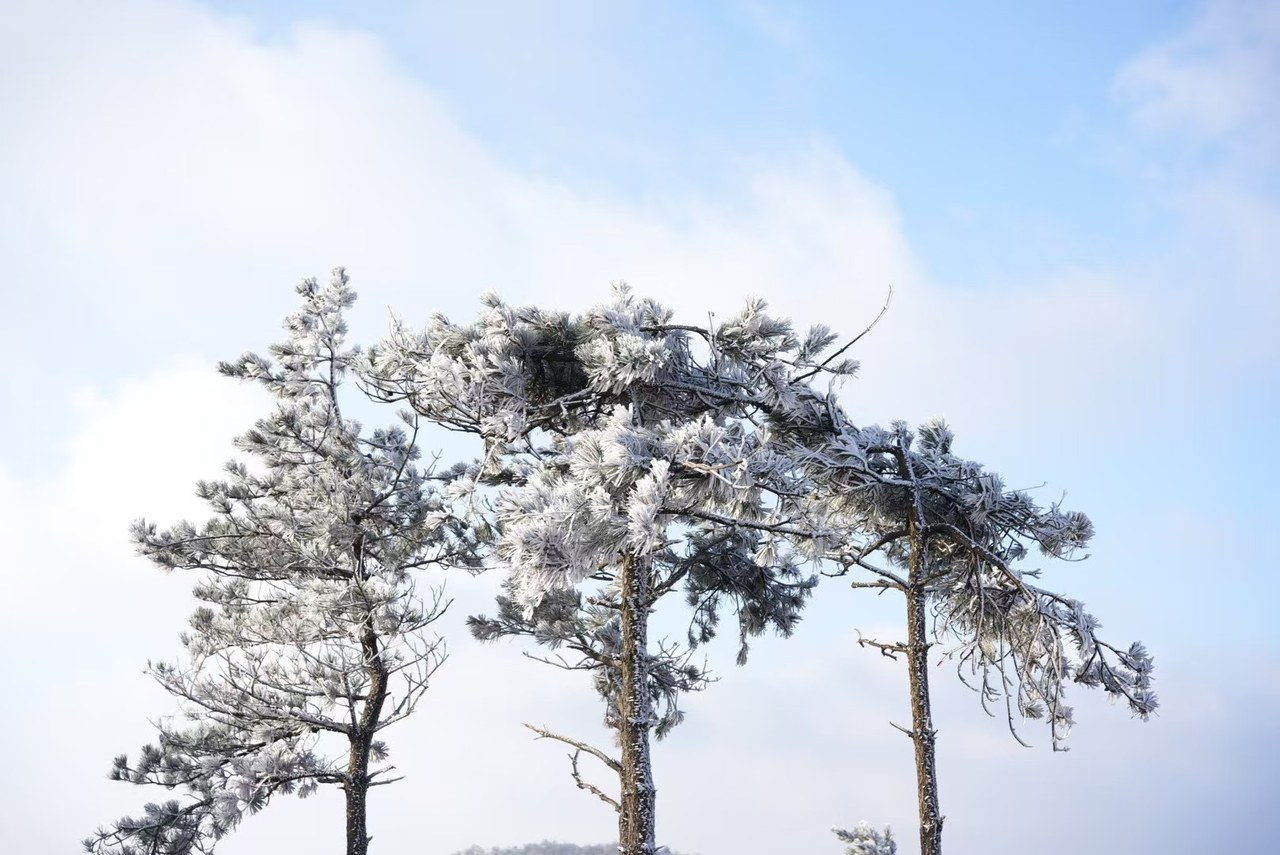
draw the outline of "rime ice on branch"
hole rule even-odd
[[[183,855],[207,852],[246,815],[264,808],[275,794],[307,795],[323,784],[338,785],[346,794],[346,852],[357,855],[367,852],[366,802],[370,787],[391,782],[381,730],[411,714],[444,655],[441,643],[423,631],[444,609],[437,589],[424,601],[415,593],[414,571],[443,562],[466,559],[471,541],[418,464],[416,416],[403,414],[404,425],[362,434],[358,423],[342,416],[338,392],[358,349],[345,347],[344,311],[356,299],[340,269],[326,287],[310,279],[298,287],[302,307],[285,321],[289,339],[270,348],[274,361],[250,354],[219,367],[224,374],[258,383],[276,400],[276,410],[235,441],[251,461],[227,463],[225,480],[199,482],[198,491],[215,515],[201,526],[184,522],[164,531],[144,520],[132,528],[137,550],[163,568],[198,572],[194,594],[202,602],[183,637],[185,662],[149,664],[149,673],[180,702],[185,722],[161,722],[157,744],[145,746],[135,760],[116,758],[113,779],[181,791],[183,797],[145,806],[142,817],[122,819],[85,840],[87,850],[105,855]]]
[[[535,727],[538,734],[572,744],[575,782],[618,809],[621,851],[629,855],[655,852],[655,790],[649,756],[650,732],[662,735],[680,719],[678,696],[705,684],[705,675],[674,645],[649,646],[647,616],[665,595],[682,587],[691,608],[690,647],[712,638],[722,608],[736,612],[743,659],[748,638],[771,628],[790,634],[815,581],[800,566],[823,553],[827,535],[806,521],[808,482],[794,454],[812,432],[830,432],[839,417],[833,396],[813,390],[807,380],[820,373],[851,374],[855,366],[837,354],[821,358],[835,337],[819,326],[802,340],[757,301],[718,328],[673,324],[670,310],[619,288],[612,302],[577,316],[509,306],[491,297],[477,322],[459,326],[438,315],[420,334],[399,326],[362,366],[363,379],[376,396],[406,401],[427,419],[484,438],[485,458],[471,473],[477,482],[506,486],[492,513],[497,561],[511,572],[497,617],[473,619],[473,630],[481,639],[518,634],[573,653],[558,664],[592,671],[621,748],[621,757]],[[584,751],[618,774],[621,794],[616,798],[582,779],[576,762]]]
[[[1145,721],[1158,704],[1151,687],[1152,660],[1140,642],[1118,649],[1097,636],[1098,621],[1085,611],[1081,603],[1035,583],[1040,571],[1018,569],[1032,545],[1047,557],[1067,558],[1087,544],[1094,530],[1085,514],[1040,507],[1024,492],[1006,490],[999,476],[951,453],[953,434],[941,420],[924,424],[914,436],[902,422],[887,430],[872,426],[857,433],[862,456],[826,471],[832,518],[842,520],[854,534],[831,556],[847,570],[866,571],[853,587],[900,591],[906,600],[906,642],[864,639],[861,643],[892,657],[904,655],[908,668],[913,727],[908,733],[915,747],[922,855],[940,855],[942,826],[935,763],[935,737],[929,691],[929,650],[936,641],[946,645],[962,676],[975,677],[983,705],[1002,701],[1011,731],[1016,717],[1048,720],[1054,748],[1060,750],[1074,720],[1065,699],[1066,682],[1102,687]]]
[[[1156,706],[1150,687],[1151,662],[1141,645],[1113,649],[1095,636],[1096,622],[1073,600],[1033,584],[1034,574],[1015,567],[1030,542],[1062,558],[1086,542],[1090,532],[1087,517],[1036,507],[1024,493],[1006,492],[993,475],[950,454],[950,433],[940,422],[923,427],[918,442],[903,426],[858,428],[830,392],[813,389],[814,378],[847,376],[856,368],[829,329],[817,325],[802,339],[757,301],[718,328],[674,324],[669,310],[621,290],[613,302],[578,317],[487,299],[485,312],[471,325],[457,325],[438,315],[421,333],[399,326],[362,366],[363,379],[374,396],[407,402],[428,420],[484,438],[485,456],[468,474],[472,482],[508,487],[489,520],[501,560],[512,572],[496,618],[472,621],[482,639],[515,633],[575,652],[560,664],[592,670],[623,749],[622,761],[566,737],[538,731],[574,746],[573,773],[578,785],[619,808],[624,855],[652,853],[654,800],[648,757],[649,729],[679,721],[676,697],[706,681],[674,648],[647,649],[647,614],[661,596],[682,584],[693,610],[691,646],[712,636],[723,604],[736,611],[742,643],[770,626],[789,633],[813,584],[800,573],[804,560],[829,560],[873,574],[855,586],[900,590],[907,598],[908,641],[867,643],[909,659],[924,852],[937,855],[941,840],[927,666],[931,635],[955,636],[959,661],[981,676],[984,700],[1005,697],[1021,716],[1048,717],[1057,746],[1071,720],[1062,692],[1066,680],[1102,686],[1144,717]],[[576,762],[584,750],[619,774],[624,792],[619,802],[581,778]],[[589,579],[604,586],[585,598],[578,587]]]

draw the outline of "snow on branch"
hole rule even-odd
[[[226,465],[223,480],[199,482],[197,492],[214,514],[204,523],[181,522],[166,529],[141,519],[131,529],[137,550],[163,569],[193,573],[198,607],[181,639],[186,654],[180,662],[152,662],[147,670],[181,705],[185,726],[161,722],[156,744],[145,746],[134,762],[119,756],[111,772],[114,779],[183,793],[183,799],[145,806],[142,817],[121,819],[84,841],[88,851],[112,855],[209,853],[225,834],[280,793],[305,796],[327,783],[361,795],[385,772],[386,746],[374,735],[412,712],[444,656],[443,642],[424,633],[447,606],[438,589],[419,597],[414,571],[435,564],[474,562],[474,537],[418,462],[417,415],[404,414],[400,424],[366,434],[341,412],[341,384],[360,350],[347,345],[344,312],[356,298],[340,269],[325,286],[308,279],[298,287],[301,307],[285,321],[286,340],[271,347],[269,358],[250,353],[220,367],[224,374],[259,384],[275,399],[275,409],[234,442],[253,467],[238,459]],[[348,744],[339,757],[328,758],[319,750],[326,733]],[[368,836],[348,823],[349,843],[362,853]]]

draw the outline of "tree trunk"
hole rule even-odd
[[[368,771],[372,743],[388,689],[388,674],[381,657],[377,635],[367,623],[361,639],[363,654],[370,672],[370,682],[366,701],[349,739],[350,743],[349,761],[345,786],[346,804],[346,855],[367,855],[370,838],[367,831],[367,798],[370,782]]]
[[[655,851],[656,791],[653,780],[650,746],[650,732],[653,722],[653,706],[648,675],[647,624],[651,602],[650,579],[647,563],[626,555],[621,566],[622,607],[621,611],[622,633],[621,671],[622,689],[619,704],[619,735],[622,752],[622,775],[619,820],[619,841],[621,855],[652,855]]]
[[[907,657],[908,661],[912,715],[912,731],[917,777],[920,842],[921,855],[941,855],[941,843],[943,819],[940,813],[935,757],[935,744],[936,734],[932,722],[928,676],[928,653],[930,646],[926,625],[926,593],[917,581],[913,580],[907,592],[908,630]],[[912,563],[916,563],[916,550],[913,548]]]
[[[345,785],[346,803],[346,855],[367,855],[369,839],[367,832],[367,795],[369,782],[367,777],[368,759],[368,748],[353,740],[351,745],[348,774],[348,779]]]

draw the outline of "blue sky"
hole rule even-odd
[[[1280,843],[1266,814],[1280,729],[1277,563],[1268,548],[1275,513],[1280,240],[1280,14],[1267,2],[1008,4],[775,3],[287,3],[53,0],[0,6],[0,244],[7,308],[0,321],[0,534],[12,550],[1,564],[0,657],[20,690],[0,724],[40,736],[12,748],[29,776],[0,790],[0,826],[21,852],[63,852],[92,827],[137,805],[139,794],[104,781],[110,757],[147,739],[147,720],[169,709],[137,672],[146,659],[175,654],[190,580],[160,577],[130,555],[124,531],[132,517],[199,516],[191,485],[212,474],[264,402],[215,375],[212,362],[273,341],[297,278],[346,264],[361,295],[352,324],[370,342],[385,330],[389,309],[412,322],[437,309],[466,318],[486,287],[512,299],[584,308],[622,278],[697,321],[758,294],[798,321],[860,331],[893,287],[893,310],[859,347],[863,373],[843,390],[850,411],[863,422],[947,416],[963,450],[1021,485],[1088,512],[1100,531],[1088,562],[1051,568],[1045,580],[1087,601],[1117,638],[1149,643],[1165,710],[1146,726],[1083,696],[1071,754],[1022,750],[940,669],[942,799],[953,847],[967,850],[1077,852],[1079,832],[1114,852],[1271,851]],[[866,818],[908,831],[914,822],[908,746],[885,722],[903,716],[902,674],[856,648],[854,630],[883,628],[895,613],[830,588],[793,641],[758,644],[750,667],[735,670],[729,649],[712,651],[724,680],[690,703],[690,719],[658,752],[662,834],[684,852],[839,851],[826,828]],[[525,739],[520,720],[594,733],[599,717],[585,686],[544,674],[509,648],[477,648],[458,629],[433,704],[391,739],[410,781],[387,790],[373,824],[387,847],[444,855],[473,843],[606,839],[610,817],[571,787],[558,752]],[[332,802],[275,805],[225,844],[230,855],[329,845]],[[493,581],[455,579],[461,613],[484,609]],[[732,771],[709,790],[702,768]]]
[[[1105,97],[1116,69],[1154,39],[1187,24],[1194,12],[1184,3],[1075,4],[1056,10],[992,3],[930,3],[908,10],[874,3],[556,3],[384,4],[372,12],[360,3],[250,4],[231,1],[213,7],[248,17],[258,39],[283,40],[299,18],[375,30],[399,66],[429,82],[458,121],[508,163],[576,185],[639,196],[706,190],[732,194],[736,182],[724,164],[781,156],[818,138],[830,142],[867,176],[891,189],[918,253],[934,274],[961,283],[1027,273],[1038,262],[1089,259],[1129,246],[1160,218],[1127,176],[1108,167],[1123,132],[1124,113]],[[989,259],[968,244],[996,230],[1022,239]],[[1099,209],[1111,211],[1105,223],[1095,219]]]

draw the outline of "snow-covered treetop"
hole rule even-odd
[[[835,338],[824,326],[814,327],[802,341],[785,321],[766,314],[764,302],[754,301],[719,327],[701,327],[672,323],[673,312],[652,300],[636,298],[625,286],[616,286],[611,301],[575,317],[534,307],[512,307],[491,294],[485,296],[479,319],[461,326],[438,314],[419,332],[401,324],[361,362],[361,378],[375,394],[390,400],[406,400],[422,415],[456,429],[479,433],[492,441],[514,442],[538,429],[560,434],[598,425],[619,404],[636,406],[648,417],[683,419],[700,412],[764,412],[789,420],[817,420],[828,398],[812,391],[805,381],[817,374],[853,374],[857,363],[835,356],[819,359]]]
[[[308,793],[324,782],[349,785],[346,754],[328,759],[317,753],[318,734],[331,733],[362,741],[411,712],[440,656],[421,630],[440,613],[439,593],[425,604],[415,592],[413,569],[468,557],[472,541],[418,463],[416,416],[405,412],[402,424],[363,435],[358,423],[341,415],[339,389],[359,349],[346,346],[344,312],[356,298],[340,269],[325,287],[308,279],[299,286],[300,309],[286,320],[287,339],[271,347],[271,359],[249,353],[219,368],[225,374],[259,383],[275,400],[274,410],[234,442],[255,465],[238,460],[227,463],[223,480],[198,482],[197,491],[214,513],[205,523],[181,522],[165,530],[141,519],[131,529],[138,551],[165,569],[199,572],[194,594],[201,602],[182,638],[186,662],[150,664],[150,674],[180,701],[188,725],[160,724],[158,745],[144,747],[135,764],[117,757],[113,778],[186,791],[186,800],[147,806],[142,818],[125,818],[85,842],[91,852],[172,855],[209,851],[244,815],[260,809],[277,793]],[[385,755],[385,745],[373,742],[374,758]]]
[[[934,605],[937,631],[961,642],[953,654],[981,678],[982,700],[1007,699],[1013,712],[1029,718],[1048,717],[1055,747],[1061,748],[1073,722],[1063,694],[1067,681],[1102,687],[1144,720],[1158,706],[1151,686],[1152,660],[1140,642],[1120,650],[1097,638],[1098,621],[1077,601],[1036,584],[1040,571],[1019,568],[1033,546],[1046,557],[1068,559],[1087,545],[1093,534],[1092,522],[1083,513],[1037,504],[1026,491],[1007,490],[1000,476],[952,452],[954,434],[942,420],[930,420],[913,433],[903,424],[863,428],[841,448],[858,447],[861,452],[832,469],[827,485],[832,494],[827,510],[848,522],[855,533],[834,556],[848,567],[862,567],[877,576],[876,585],[904,589],[911,583],[905,572],[916,549],[925,572],[913,583],[923,585]],[[868,561],[877,552],[889,560],[889,567]]]
[[[811,378],[852,374],[857,364],[834,354],[824,357],[835,336],[821,326],[798,338],[787,321],[769,316],[762,301],[754,301],[718,327],[676,324],[670,309],[617,286],[610,301],[576,316],[529,307],[513,307],[486,295],[478,320],[461,326],[437,314],[420,333],[401,324],[359,364],[362,380],[376,396],[406,401],[427,419],[484,437],[487,457],[475,474],[481,480],[512,485],[496,505],[497,562],[513,571],[515,598],[530,610],[553,588],[573,585],[610,567],[622,553],[640,556],[668,569],[672,584],[688,577],[701,608],[699,641],[713,633],[715,607],[726,598],[739,600],[740,629],[751,635],[770,625],[789,632],[808,587],[799,585],[798,564],[822,551],[812,543],[813,526],[796,525],[808,487],[790,451],[798,446],[794,437],[831,428],[840,414],[832,394],[815,391]],[[715,586],[716,567],[738,574],[734,585]],[[762,608],[744,608],[750,595],[779,595]]]
[[[1039,507],[1026,491],[1007,491],[1001,478],[977,463],[951,453],[954,434],[940,418],[922,424],[915,435],[901,421],[886,429],[873,424],[860,430],[849,429],[831,443],[840,449],[835,453],[819,448],[810,460],[825,452],[833,465],[827,474],[838,497],[834,505],[843,515],[857,521],[860,530],[880,536],[903,528],[905,518],[915,518],[934,535],[966,539],[993,549],[1007,561],[1024,557],[1027,543],[1035,543],[1044,554],[1065,559],[1088,543],[1094,530],[1085,514],[1063,511],[1059,506]]]

